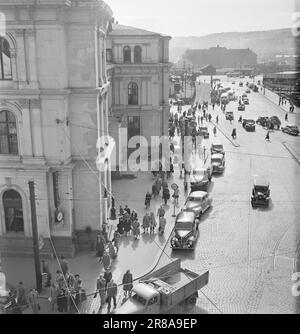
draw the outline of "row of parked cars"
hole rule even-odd
[[[199,235],[199,225],[201,216],[208,210],[209,210],[212,204],[212,200],[208,192],[209,185],[214,174],[223,174],[225,167],[225,152],[222,143],[213,143],[211,147],[211,159],[210,163],[206,168],[194,169],[190,174],[189,180],[190,178],[191,191],[182,210],[177,216],[175,226],[174,233],[171,239],[171,246],[173,250],[183,250],[181,249],[191,250],[195,249],[197,239]]]
[[[284,126],[281,127],[281,122],[279,118],[277,116],[274,116],[270,117],[259,117],[256,122],[256,124],[261,125],[261,126],[272,130],[272,129],[277,128],[278,130],[281,128],[282,132],[290,135],[297,136],[299,135],[299,129],[297,125],[292,124],[288,124]]]

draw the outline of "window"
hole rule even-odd
[[[3,201],[5,218],[6,232],[24,232],[23,210],[22,207],[22,199],[20,195],[17,191],[13,190],[7,190],[3,195]]]
[[[142,61],[142,50],[140,46],[135,46],[134,51],[134,63],[141,63]]]
[[[112,49],[106,49],[106,60],[109,64],[110,63],[113,61],[112,57],[113,59],[112,54]]]
[[[149,300],[148,305],[149,306],[156,304],[158,301],[158,297],[157,296],[153,297],[153,298]]]
[[[125,46],[123,50],[123,56],[124,62],[129,62],[130,64],[131,60],[131,50],[129,46]]]
[[[0,37],[0,80],[12,80],[12,76],[11,59],[10,47],[8,41],[2,37]]]
[[[128,88],[128,105],[138,105],[138,85],[135,83],[129,83]]]
[[[0,111],[0,154],[12,154],[17,155],[18,153],[17,132],[16,125],[16,121],[15,117],[13,113],[9,111]]]

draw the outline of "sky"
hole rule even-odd
[[[296,7],[296,2],[300,0],[104,0],[113,10],[115,19],[121,24],[132,26],[172,36],[203,36],[211,33],[228,32],[236,31],[237,32],[289,28],[292,26],[292,15]]]

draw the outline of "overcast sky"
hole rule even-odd
[[[292,14],[295,10],[295,2],[300,0],[104,0],[110,6],[114,13],[116,20],[121,24],[133,26],[173,36],[202,36],[207,34],[221,32],[266,30],[284,28],[290,28],[292,23]]]

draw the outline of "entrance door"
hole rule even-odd
[[[13,190],[9,190],[3,193],[3,201],[5,217],[6,231],[7,233],[12,232],[24,232],[23,210],[22,205],[22,199],[20,195],[17,191]]]
[[[130,139],[136,136],[140,136],[141,134],[141,124],[140,126],[141,121],[140,116],[128,116],[128,143]],[[128,156],[138,148],[138,147],[134,148],[128,148]]]

